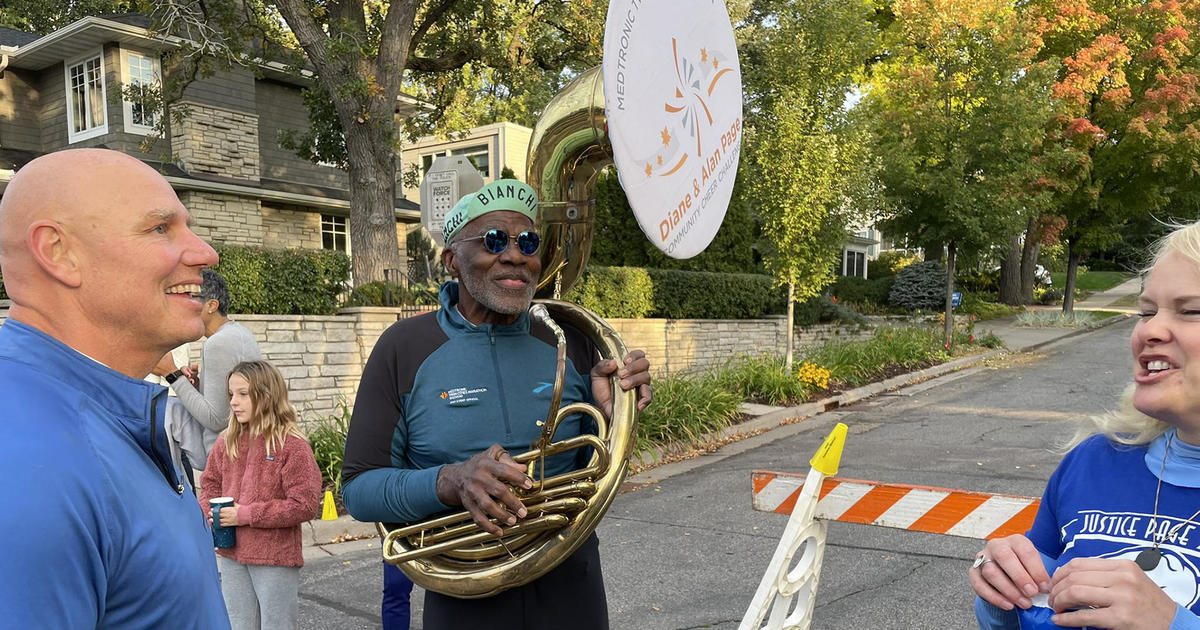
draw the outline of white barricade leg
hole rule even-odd
[[[838,423],[811,461],[811,467],[775,553],[744,617],[739,626],[739,630],[806,630],[811,626],[826,538],[826,523],[814,518],[824,477],[836,474],[846,434],[846,425]]]

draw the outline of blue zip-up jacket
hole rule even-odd
[[[191,628],[206,630],[229,628],[207,522],[195,498],[172,463],[163,426],[166,388],[118,373],[86,357],[44,333],[10,317],[0,328],[0,499],[0,533],[7,545],[0,566],[0,626],[27,629],[128,629]]]
[[[393,523],[412,522],[452,509],[437,498],[436,477],[442,465],[464,461],[497,442],[514,454],[526,451],[542,431],[537,422],[546,419],[557,365],[554,337],[540,321],[532,326],[527,312],[509,326],[473,325],[457,312],[458,284],[450,281],[441,287],[442,310],[397,322],[382,334],[368,360],[358,389],[347,439],[342,474],[342,497],[347,508],[357,520]],[[589,372],[599,357],[593,343],[576,330],[565,326],[569,356],[561,405],[592,401]],[[546,476],[573,470],[583,463],[585,454],[568,452],[546,459]],[[594,431],[592,419],[578,415],[563,419],[555,441]]]

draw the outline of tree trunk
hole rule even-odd
[[[1077,269],[1081,256],[1077,248],[1073,242],[1069,240],[1067,244],[1068,250],[1068,262],[1065,291],[1062,312],[1064,316],[1072,320],[1074,319],[1074,292],[1076,281]]]
[[[352,257],[353,279],[355,285],[384,280],[384,269],[404,270],[398,243],[395,213],[395,154],[390,141],[380,126],[359,124],[353,126],[346,132],[346,143],[349,156],[350,219],[349,226]]]
[[[1015,306],[1021,304],[1022,272],[1020,235],[1016,234],[1010,238],[1005,250],[1005,254],[1000,266],[999,283],[999,298],[1002,303]]]
[[[954,336],[953,298],[956,249],[956,245],[954,241],[950,241],[947,246],[946,251],[946,264],[947,274],[945,300],[945,310],[944,343],[949,348],[953,348]]]
[[[944,244],[940,243],[930,243],[923,248],[924,254],[924,260],[929,261],[942,261],[944,254]]]
[[[786,325],[787,336],[785,356],[785,373],[790,375],[793,363],[794,341],[794,294],[795,286],[794,273],[789,274],[787,304],[787,327]]]
[[[1033,291],[1037,283],[1034,275],[1040,250],[1043,233],[1040,223],[1036,217],[1029,220],[1025,234],[1021,255],[1021,290],[1022,304],[1033,304]]]

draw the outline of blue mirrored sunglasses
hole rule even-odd
[[[485,249],[493,254],[499,254],[507,249],[510,238],[508,233],[499,229],[491,229],[481,235],[473,237],[466,237],[461,240],[481,240]],[[525,231],[515,236],[515,240],[519,251],[526,256],[530,256],[536,253],[540,245],[540,236],[534,231]]]

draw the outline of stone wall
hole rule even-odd
[[[381,333],[399,318],[416,314],[399,308],[367,307],[344,309],[336,316],[240,315],[233,317],[254,333],[266,358],[276,365],[287,380],[291,399],[307,428],[312,428],[321,417],[334,413],[342,400],[352,404],[363,366]],[[647,352],[656,373],[695,372],[719,366],[729,358],[744,354],[783,353],[786,331],[784,318],[777,317],[754,320],[717,320],[615,319],[609,321],[629,348],[641,348]],[[843,329],[831,326],[817,326],[797,329],[796,347],[819,345],[831,337],[860,338],[870,334],[870,329]],[[198,361],[202,344],[197,342],[189,348],[193,361]],[[7,316],[9,302],[0,299],[0,325]]]
[[[188,173],[218,176],[257,182],[261,176],[261,166],[258,131],[258,118],[256,114],[200,104],[195,102],[187,102],[188,115],[171,125],[171,142],[172,156]]]

